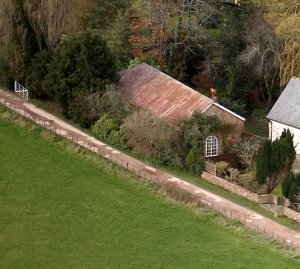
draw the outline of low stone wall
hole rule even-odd
[[[246,189],[228,181],[217,176],[205,172],[202,173],[202,178],[211,183],[222,187],[227,190],[236,194],[249,200],[256,202],[258,202],[258,194],[252,192]]]
[[[212,163],[208,162],[205,162],[205,171],[211,174],[216,175],[217,173],[216,165]]]
[[[274,204],[275,201],[273,201],[277,199],[274,199],[273,195],[267,194],[263,194],[265,195],[258,195],[257,203],[262,204]]]
[[[284,208],[283,212],[286,217],[287,215],[287,217],[292,219],[298,222],[299,224],[300,222],[300,213],[289,208],[285,207]]]

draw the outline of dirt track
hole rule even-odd
[[[231,218],[237,219],[248,227],[258,230],[273,238],[293,247],[300,249],[300,233],[285,227],[248,209],[238,205],[224,198],[214,194],[170,174],[163,172],[125,154],[88,135],[76,128],[59,119],[51,114],[44,111],[10,93],[0,90],[0,102],[11,109],[52,131],[100,155],[150,180],[158,183],[167,187],[171,185],[181,192],[189,193],[193,200],[205,205]]]

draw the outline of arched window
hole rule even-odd
[[[206,152],[206,157],[217,156],[218,154],[218,142],[217,137],[213,136],[209,136],[206,140],[206,148],[205,146]]]

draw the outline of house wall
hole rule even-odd
[[[244,121],[240,119],[232,114],[213,104],[205,111],[202,113],[208,116],[216,116],[224,123],[228,123],[234,126],[234,131],[230,133],[227,137],[223,137],[222,133],[211,134],[214,135],[218,138],[219,144],[219,150],[220,148],[219,154],[223,153],[223,151],[226,146],[230,147],[234,146],[235,143],[240,140],[244,129]]]
[[[280,137],[284,129],[289,129],[290,131],[294,136],[293,140],[297,155],[298,154],[300,154],[300,129],[294,128],[275,121],[271,121],[269,124],[269,139],[270,137],[271,141],[274,141],[275,139]]]

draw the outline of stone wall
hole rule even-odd
[[[274,204],[274,199],[273,195],[267,194],[263,194],[265,195],[258,195],[257,203],[262,204]]]
[[[258,202],[258,194],[252,192],[246,189],[228,181],[217,176],[210,174],[206,172],[203,172],[201,177],[212,184],[217,185],[224,188],[225,189],[238,195],[252,201],[257,202]]]
[[[212,163],[208,162],[205,162],[205,171],[206,171],[211,174],[216,175],[217,173],[216,165]]]
[[[298,222],[299,224],[300,222],[300,213],[289,208],[285,207],[284,208],[284,212],[283,210],[284,215],[291,219],[292,219]]]
[[[227,190],[247,199],[260,204],[271,204],[278,205],[277,207],[278,212],[276,212],[275,216],[284,215],[289,218],[294,220],[299,223],[300,223],[300,212],[298,212],[287,207],[288,203],[284,206],[279,206],[282,202],[283,201],[279,201],[280,197],[273,195],[259,195],[226,180],[214,175],[205,172],[202,173],[202,178],[212,184],[222,187]]]

